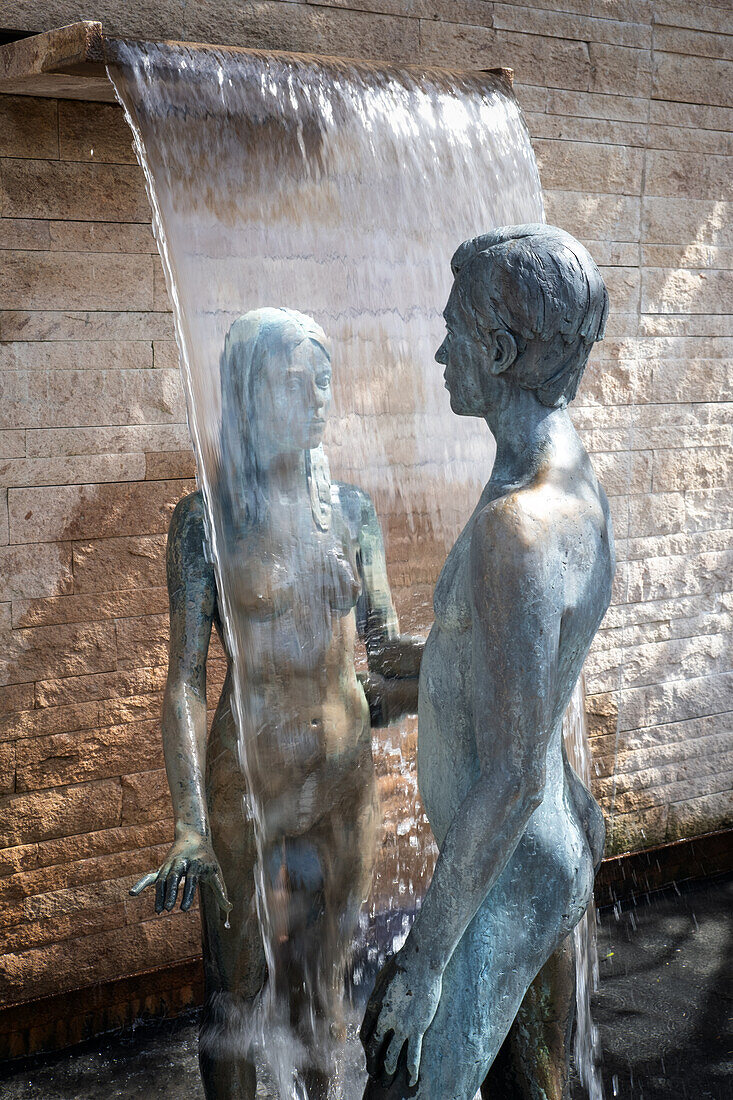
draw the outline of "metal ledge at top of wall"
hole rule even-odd
[[[53,30],[0,44],[0,93],[102,102],[116,102],[115,94],[106,72],[106,63],[113,60],[117,38],[104,35],[101,22],[83,21]],[[189,46],[218,49],[233,53],[246,52],[262,54],[262,50],[249,50],[245,47],[184,43]],[[490,68],[483,70],[472,70],[503,77],[510,86],[513,81],[513,70],[508,68]],[[371,64],[360,59],[356,65]],[[425,66],[433,70],[437,66]],[[416,69],[414,65],[405,68]],[[275,54],[279,51],[266,51]]]

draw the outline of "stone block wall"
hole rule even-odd
[[[619,560],[614,601],[587,664],[588,705],[597,771],[596,789],[611,826],[611,850],[623,852],[730,824],[732,677],[731,673],[732,387],[730,370],[733,248],[730,149],[733,27],[726,5],[673,0],[543,0],[530,6],[477,0],[322,0],[317,4],[272,0],[247,4],[13,2],[0,17],[9,29],[40,30],[82,18],[101,18],[111,32],[465,66],[511,65],[542,170],[548,218],[585,240],[605,273],[613,308],[608,337],[593,357],[573,414],[612,502]],[[163,560],[167,523],[175,502],[193,487],[193,469],[167,300],[142,181],[117,107],[0,95],[0,625],[0,920],[5,954],[0,961],[0,1004],[118,977],[199,953],[197,921],[180,913],[154,919],[150,897],[128,899],[125,888],[163,855],[171,834],[170,807],[160,748],[159,717],[167,654],[167,609]],[[383,862],[388,869],[402,859],[394,828],[403,795],[384,751],[382,783],[389,823]],[[222,655],[216,651],[210,663],[212,699],[222,682]]]

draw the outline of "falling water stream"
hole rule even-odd
[[[114,41],[110,75],[133,131],[137,155],[144,170],[175,326],[196,459],[232,677],[239,761],[249,781],[241,819],[252,822],[257,848],[257,909],[271,977],[245,1041],[259,1045],[278,1096],[303,1096],[298,1044],[277,997],[280,889],[293,873],[284,841],[273,864],[272,835],[309,837],[329,799],[345,815],[359,792],[332,796],[311,777],[278,795],[273,778],[301,748],[292,683],[282,669],[286,649],[313,680],[316,654],[329,654],[335,630],[345,631],[350,554],[338,525],[339,484],[353,484],[373,505],[385,538],[386,574],[374,583],[389,586],[402,631],[424,636],[432,619],[432,591],[438,570],[490,473],[494,446],[484,423],[452,415],[434,354],[443,337],[442,311],[451,283],[450,256],[461,241],[498,225],[544,220],[540,180],[525,125],[505,75],[411,70],[286,54]],[[283,638],[278,613],[251,611],[252,575],[243,579],[243,552],[262,507],[251,458],[227,451],[236,432],[226,372],[233,364],[250,371],[260,321],[236,322],[242,315],[265,308],[295,311],[315,321],[308,346],[324,368],[324,338],[329,341],[331,378],[316,382],[333,393],[321,438],[308,442],[300,475],[307,484],[317,538],[304,537],[293,518],[276,546],[260,551],[271,567],[261,598],[288,589],[290,636]],[[434,852],[416,791],[414,719],[382,731],[373,743],[388,839],[367,906],[353,922],[355,985],[381,952],[403,939],[430,873]],[[248,374],[239,415],[252,448],[266,446],[250,412],[254,383]],[[360,1097],[358,1051],[352,1042],[342,1069],[342,1095]],[[368,775],[372,757],[354,765],[354,774]],[[575,938],[587,958],[588,932]],[[353,670],[341,668],[339,684],[353,678]]]

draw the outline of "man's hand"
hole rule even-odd
[[[427,959],[423,961],[418,953],[412,950],[409,939],[403,949],[387,962],[378,976],[374,990],[369,1000],[360,1034],[366,1055],[367,1069],[371,1077],[389,1081],[395,1074],[403,1047],[407,1043],[406,1066],[410,1086],[417,1083],[419,1073],[423,1038],[437,1011],[442,987],[442,976],[427,968]]]
[[[158,871],[152,871],[139,880],[130,890],[131,896],[137,896],[150,885],[156,883],[156,894],[155,911],[160,914],[163,910],[171,911],[175,906],[181,881],[185,880],[180,910],[187,911],[193,902],[197,882],[207,882],[211,885],[220,908],[226,914],[233,908],[228,898],[220,867],[209,841],[193,830],[188,830],[177,837]]]

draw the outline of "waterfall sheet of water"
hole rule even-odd
[[[598,988],[599,972],[597,946],[595,905],[592,899],[585,915],[573,930],[576,976],[576,1017],[573,1052],[576,1068],[590,1100],[603,1100],[604,1094],[600,1065],[601,1053],[599,1032],[591,1016],[591,994]],[[587,788],[591,789],[591,758],[585,711],[585,689],[582,675],[576,684],[563,723],[563,734],[569,762]]]
[[[269,976],[256,1012],[238,1027],[239,1052],[259,1045],[278,1096],[304,1096],[304,1065],[326,1041],[321,993],[350,952],[344,941],[366,939],[375,922],[357,914],[372,870],[359,862],[377,827],[363,791],[373,789],[371,747],[356,735],[364,700],[353,674],[354,633],[348,591],[354,563],[337,483],[353,483],[373,503],[386,541],[386,574],[372,578],[385,606],[394,600],[405,630],[425,632],[432,617],[432,590],[437,571],[491,471],[492,445],[484,424],[452,415],[439,367],[432,361],[444,329],[441,313],[452,281],[449,259],[460,242],[498,225],[544,220],[540,183],[527,131],[505,77],[414,70],[204,47],[119,42],[109,72],[130,124],[148,188],[174,321],[226,647],[232,667],[229,701],[237,724],[236,756],[248,783],[239,800],[242,834],[252,831],[256,850],[256,905]],[[374,746],[396,763],[391,786],[409,799],[396,820],[398,851],[376,893],[407,916],[388,926],[392,946],[405,935],[432,859],[417,799],[414,760],[402,727]],[[265,308],[300,311],[326,332],[292,320],[289,368],[282,374],[261,334],[281,331],[271,317],[234,324],[244,313]],[[361,1056],[352,1042],[339,1052],[342,1095],[360,1096]],[[297,963],[310,1030],[294,1019],[286,970]],[[308,921],[316,922],[338,947],[309,956]],[[297,916],[292,903],[297,898],[321,898],[321,910]],[[325,419],[320,435],[299,405]],[[310,503],[305,518],[297,500],[306,485]],[[230,1040],[233,1006],[221,1001]],[[292,324],[304,339],[292,341]]]

